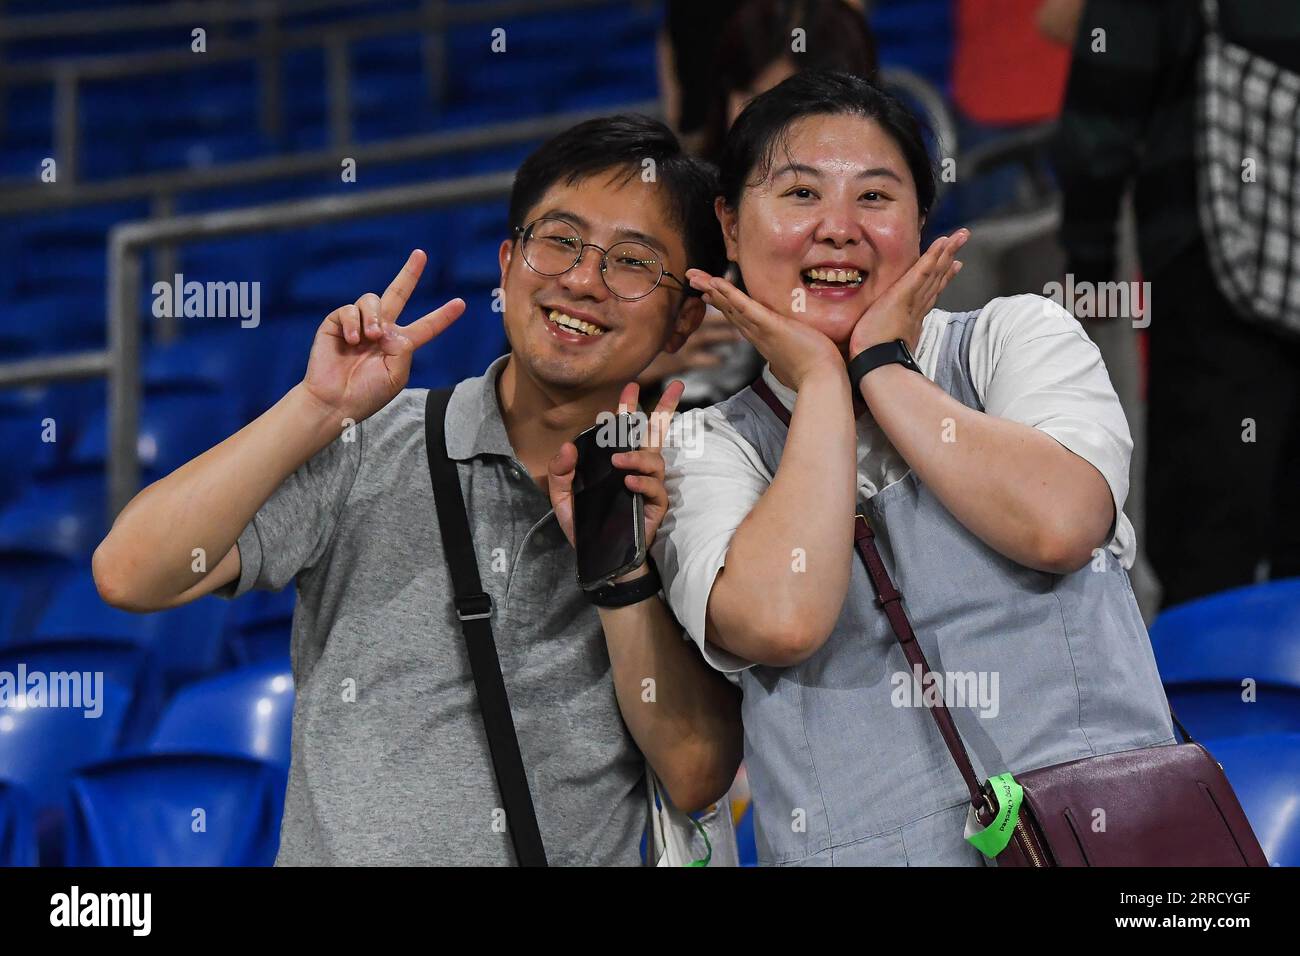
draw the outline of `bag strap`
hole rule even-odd
[[[858,513],[855,517],[855,547],[867,571],[877,595],[877,602],[884,612],[913,672],[920,668],[923,689],[932,686],[938,680],[931,670],[902,605],[902,594],[894,586],[874,541],[874,533],[864,515]],[[925,704],[933,716],[939,731],[970,794],[972,805],[981,811],[986,807],[983,792],[953,719],[940,693],[936,704]]]
[[[463,632],[498,787],[504,806],[507,824],[519,866],[546,866],[547,862],[523,763],[490,622],[494,607],[490,596],[483,591],[456,464],[447,453],[445,437],[445,415],[453,389],[429,390],[425,412],[425,433],[430,473],[447,568],[453,585],[455,610]]]

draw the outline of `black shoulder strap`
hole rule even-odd
[[[426,442],[432,485],[448,570],[453,584],[455,609],[462,627],[495,773],[517,859],[520,866],[547,866],[546,857],[528,785],[490,623],[493,606],[490,596],[483,591],[456,465],[446,452],[445,416],[452,389],[429,390],[425,413]]]

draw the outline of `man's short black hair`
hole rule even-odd
[[[654,177],[667,200],[671,223],[682,230],[688,268],[698,268],[718,276],[727,264],[720,228],[712,207],[719,190],[716,169],[709,163],[686,154],[674,133],[663,123],[644,115],[624,114],[587,120],[551,138],[525,159],[516,173],[510,198],[509,223],[512,234],[551,187],[560,182],[570,185],[605,171],[626,173],[625,182],[643,174],[646,159],[653,160]]]

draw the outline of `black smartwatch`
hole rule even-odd
[[[649,573],[634,580],[622,583],[611,583],[585,592],[590,602],[600,607],[611,608],[625,607],[647,599],[658,594],[662,587],[662,582],[652,559],[647,554],[646,563]]]
[[[855,391],[860,390],[861,378],[874,369],[889,364],[899,364],[917,373],[922,374],[904,340],[897,339],[867,348],[851,359],[848,365],[848,375]]]

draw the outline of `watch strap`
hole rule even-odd
[[[612,608],[625,607],[657,595],[662,588],[662,582],[652,559],[647,555],[646,563],[649,573],[634,580],[622,583],[611,583],[586,592],[589,601],[599,607]]]
[[[862,377],[874,369],[887,364],[900,364],[919,374],[920,370],[903,340],[897,339],[867,348],[851,359],[848,365],[848,374],[855,391],[859,388]]]

